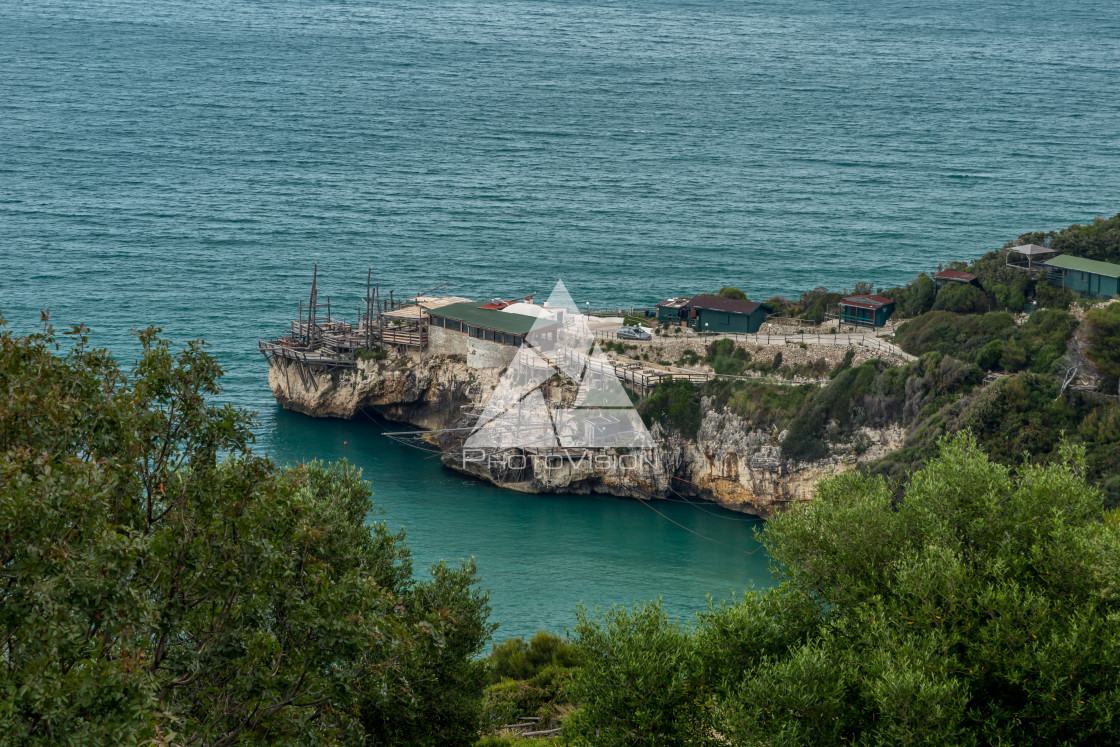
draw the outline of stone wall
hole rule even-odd
[[[471,337],[463,333],[430,325],[428,351],[434,355],[464,355],[469,367],[478,369],[506,367],[511,363],[517,351],[517,347]]]

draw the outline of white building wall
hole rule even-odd
[[[429,325],[428,350],[439,355],[465,355],[468,367],[479,368],[498,368],[508,366],[516,355],[517,347],[470,337],[466,334]]]

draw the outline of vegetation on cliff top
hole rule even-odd
[[[831,381],[822,387],[728,380],[713,381],[697,392],[678,382],[658,390],[640,406],[648,422],[657,420],[691,438],[697,434],[702,416],[701,402],[732,412],[751,426],[786,433],[781,443],[783,456],[796,462],[826,459],[838,444],[859,452],[862,428],[902,427],[907,433],[904,447],[869,466],[874,473],[899,478],[921,466],[934,454],[937,438],[968,427],[994,458],[1011,465],[1055,458],[1064,437],[1086,448],[1088,476],[1103,485],[1108,501],[1120,503],[1120,436],[1115,426],[1120,420],[1116,397],[1120,376],[1120,303],[1088,309],[1080,323],[1072,293],[1050,285],[1045,278],[1006,265],[1003,252],[990,252],[972,263],[952,263],[949,267],[974,273],[980,287],[950,282],[939,290],[925,273],[905,287],[879,291],[897,300],[896,318],[904,320],[894,336],[897,344],[920,360],[892,368],[872,361],[852,369],[850,357],[830,372]],[[1120,260],[1120,217],[1055,232],[1024,234],[1019,242],[1046,242],[1059,251],[1099,259]],[[745,348],[726,338],[711,343],[703,360],[718,374],[776,373],[782,364],[756,362]],[[794,301],[778,298],[767,303],[778,313],[818,320],[842,295],[818,287]],[[1100,375],[1100,393],[1061,388],[1064,377],[1071,365]],[[981,385],[987,372],[1005,376],[995,382]],[[701,356],[685,354],[681,363],[696,364]],[[875,292],[869,284],[861,283],[854,293]],[[1030,300],[1037,306],[1028,316],[1020,314]],[[820,377],[829,371],[822,369],[799,372]],[[1070,349],[1077,342],[1084,351],[1084,359]]]

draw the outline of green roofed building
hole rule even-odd
[[[554,341],[556,323],[550,319],[491,308],[480,308],[479,302],[470,301],[450,304],[433,308],[428,311],[428,329],[429,349],[436,353],[446,355],[464,355],[470,367],[483,368],[505,366],[509,364],[531,330],[537,325],[534,343],[548,345]]]
[[[1120,294],[1120,264],[1111,263],[1074,257],[1069,255],[1062,255],[1046,262],[1050,283],[1090,296],[1111,298]]]

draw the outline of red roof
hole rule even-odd
[[[871,294],[873,295],[868,295],[854,296],[843,299],[840,303],[842,305],[870,309],[877,309],[886,305],[895,304],[894,300],[884,296]]]
[[[490,310],[500,310],[512,304],[511,302],[503,301],[497,301],[482,305],[478,307],[479,309]]]
[[[977,279],[975,275],[968,273],[955,270],[943,270],[935,275],[933,279],[939,279],[971,283]]]
[[[761,303],[724,298],[705,294],[699,294],[691,299],[687,304],[688,307],[749,315],[758,309]]]

